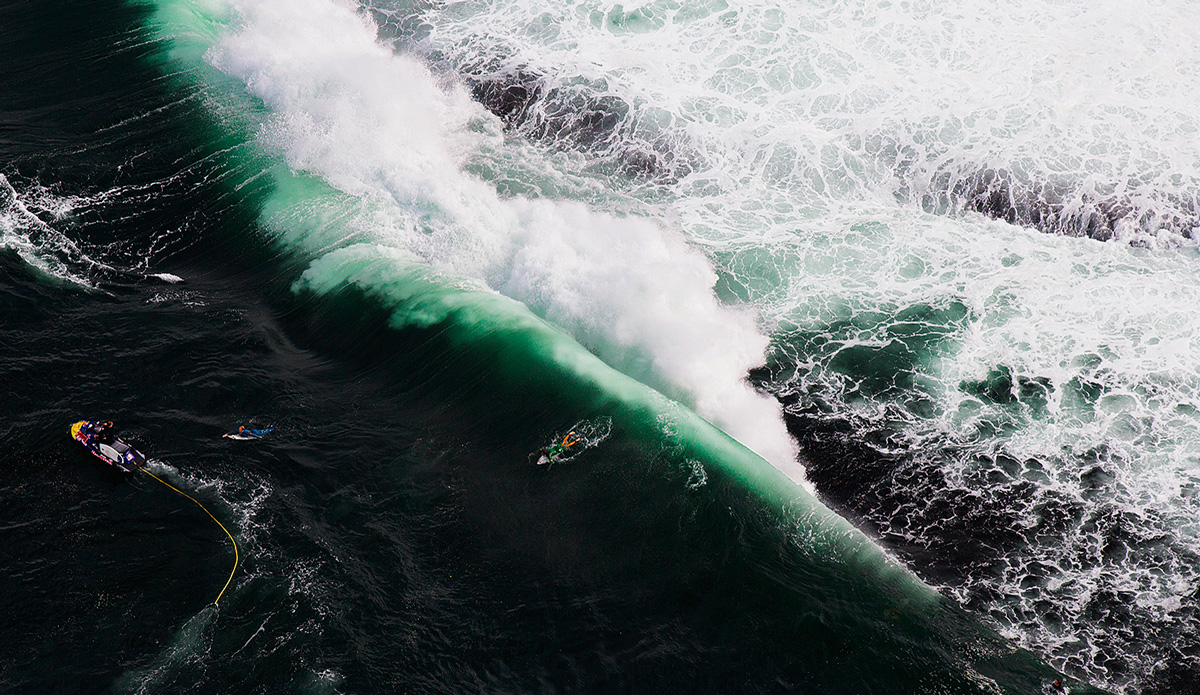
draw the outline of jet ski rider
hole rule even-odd
[[[87,428],[86,433],[91,441],[92,438],[99,443],[112,444],[114,438],[113,431],[114,424],[112,421],[92,422]]]

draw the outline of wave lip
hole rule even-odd
[[[461,399],[468,390],[486,392],[488,415],[472,420],[479,429],[492,430],[530,415],[521,406],[565,399],[582,412],[605,413],[605,432],[610,418],[617,440],[669,447],[669,454],[657,460],[682,468],[674,478],[680,487],[706,500],[715,493],[737,536],[736,552],[711,537],[704,541],[736,555],[752,547],[753,585],[761,578],[783,605],[796,607],[795,619],[783,618],[785,624],[805,625],[808,610],[820,612],[822,625],[815,633],[832,645],[866,638],[871,647],[847,647],[846,664],[871,652],[875,673],[895,674],[903,684],[888,681],[899,692],[924,692],[917,686],[935,674],[947,692],[1022,692],[1056,677],[1050,669],[980,625],[884,554],[877,545],[757,456],[690,411],[612,369],[515,301],[481,288],[451,287],[433,270],[384,246],[354,245],[323,255],[306,269],[294,288],[318,304],[346,295],[331,312],[345,315],[347,306],[362,306],[362,300],[384,306],[392,326],[407,332],[425,353],[453,354],[465,365],[489,363],[465,383],[459,369],[440,377],[416,376],[423,383],[440,378]],[[618,487],[646,482],[636,472],[620,470],[634,461],[622,461],[590,472]],[[492,406],[498,393],[520,413],[496,413]],[[831,673],[819,668],[814,682],[827,682]],[[482,355],[503,355],[503,359],[482,360]]]
[[[683,401],[801,481],[803,469],[774,399],[755,392],[744,379],[749,370],[761,363],[767,342],[749,314],[723,307],[712,293],[717,278],[705,257],[660,223],[595,211],[579,202],[503,197],[488,183],[463,171],[482,150],[499,145],[495,122],[461,89],[443,86],[423,64],[379,46],[374,25],[339,4],[288,2],[286,12],[275,2],[237,4],[239,21],[206,55],[213,65],[242,83],[270,109],[263,128],[262,145],[282,154],[292,170],[312,174],[363,203],[349,235],[399,249],[425,263],[521,301],[619,369]],[[335,232],[295,231],[280,233],[306,253],[327,248]]]
[[[264,166],[273,180],[271,198],[263,207],[263,224],[308,264],[297,289],[327,296],[352,284],[387,306],[396,325],[438,325],[467,340],[533,343],[525,350],[544,353],[535,361],[577,385],[585,384],[652,423],[662,411],[664,400],[644,384],[658,385],[760,450],[752,435],[792,453],[792,442],[778,420],[778,407],[743,384],[746,370],[761,358],[762,337],[750,319],[720,305],[712,295],[714,272],[705,258],[660,224],[596,211],[579,203],[502,196],[480,179],[462,172],[487,160],[488,149],[504,146],[497,124],[459,89],[445,87],[421,64],[379,48],[370,24],[338,4],[264,2],[243,4],[229,29],[219,22],[197,34],[213,42],[202,51],[236,90],[247,90],[257,103],[248,109],[235,97],[215,111],[244,128],[243,120],[260,124],[255,147],[287,162],[288,168]],[[863,577],[897,577],[870,590],[900,598],[914,614],[939,601],[934,593],[883,555],[879,548],[756,457],[698,417],[688,415],[681,437],[777,504],[795,503],[802,523],[796,541],[831,563],[864,568]],[[774,419],[754,413],[739,433],[740,388],[751,403],[769,403]],[[722,384],[709,383],[714,360],[727,372]],[[680,354],[674,340],[694,329],[697,333]],[[323,46],[314,54],[307,53],[314,38]],[[579,342],[625,373],[614,371]],[[545,324],[545,318],[580,342]],[[215,73],[188,69],[188,75]]]

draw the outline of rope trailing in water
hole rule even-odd
[[[145,473],[172,490],[194,502],[198,506],[215,522],[219,525],[229,538],[233,546],[235,553],[235,560],[233,568],[224,586],[221,591],[213,602],[214,606],[218,604],[225,591],[231,582],[237,568],[239,560],[239,555],[237,545],[232,535],[224,525],[202,504],[190,495],[180,490],[156,475],[152,473],[144,467],[138,466],[139,470]]]

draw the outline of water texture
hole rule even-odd
[[[744,2],[524,3],[298,0],[0,3],[0,364],[3,371],[2,569],[0,687],[11,692],[281,692],[560,692],[1050,693],[1057,677],[1075,692],[1188,693],[1200,682],[1200,495],[1200,347],[1197,342],[1197,12],[1184,3],[1155,2],[1135,14],[1119,3]],[[202,512],[145,477],[119,478],[67,438],[70,422],[110,417],[168,480],[205,504],[236,536],[244,563],[218,608],[210,605],[233,560],[225,536]],[[580,427],[597,434],[564,465],[536,467],[529,455]],[[276,429],[255,443],[220,438],[239,424]]]

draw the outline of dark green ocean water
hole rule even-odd
[[[7,693],[1045,693],[1062,674],[1046,664],[1055,658],[998,636],[995,623],[928,588],[852,525],[878,533],[862,506],[888,465],[848,423],[805,417],[802,402],[789,423],[814,465],[809,474],[849,524],[711,426],[636,381],[610,372],[572,340],[513,301],[471,291],[448,295],[439,279],[403,273],[386,296],[368,283],[296,283],[318,252],[297,252],[262,222],[288,176],[263,175],[280,164],[246,145],[255,126],[215,116],[210,85],[170,60],[148,7],[114,2],[0,2],[0,209],[8,226],[0,263],[0,690]],[[204,512],[144,475],[118,476],[69,439],[68,426],[79,419],[113,419],[121,435],[153,460],[151,470],[201,501],[236,537],[242,562],[218,608],[211,604],[233,565],[232,547]],[[528,454],[581,426],[603,432],[582,455],[548,470],[530,464]],[[944,579],[957,556],[891,535],[889,545],[926,578]],[[1182,667],[1141,683],[1144,692],[1190,692]],[[262,441],[237,442],[219,436],[239,424],[276,428]],[[1085,672],[1068,673],[1072,692],[1089,692]],[[754,377],[769,388],[780,359]],[[847,371],[885,369],[870,363],[844,366]]]

